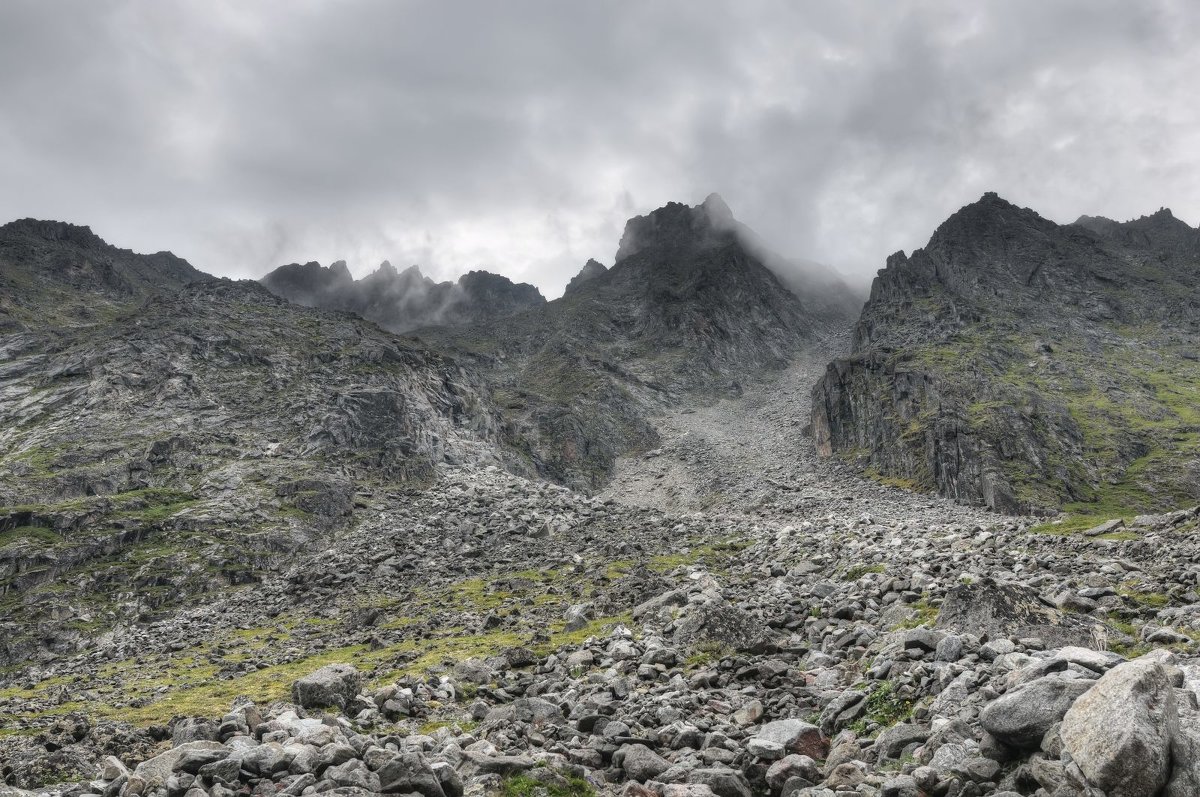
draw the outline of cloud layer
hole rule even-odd
[[[1086,213],[1128,219],[1168,205],[1189,222],[1200,221],[1200,111],[1191,88],[1200,69],[1200,49],[1192,45],[1200,15],[1196,3],[1112,0],[894,3],[763,0],[566,3],[559,0],[477,2],[137,0],[8,0],[0,12],[0,220],[30,216],[86,223],[112,243],[146,252],[169,248],[208,272],[255,277],[284,262],[345,259],[359,276],[385,258],[443,278],[481,267],[536,284],[553,297],[590,256],[610,263],[625,219],[673,200],[695,203],[717,190],[742,220],[785,254],[826,262],[865,281],[892,251],[920,246],[941,219],[989,189],[1062,222]]]

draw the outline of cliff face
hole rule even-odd
[[[1125,224],[1087,217],[1072,225],[1058,225],[990,194],[943,222],[923,250],[890,256],[855,327],[851,356],[831,363],[813,396],[813,430],[820,452],[852,459],[879,477],[1004,511],[1108,507],[1134,510],[1165,507],[1200,497],[1200,468],[1195,457],[1200,307],[1194,283],[1200,268],[1200,233],[1164,211]]]

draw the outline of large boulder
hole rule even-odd
[[[1179,718],[1172,679],[1160,656],[1152,653],[1114,668],[1098,680],[1091,689],[1075,701],[1064,717],[1060,732],[1064,747],[1089,782],[1110,797],[1155,797],[1166,784],[1170,773],[1172,741],[1179,731]]]
[[[777,646],[770,629],[748,612],[727,603],[715,601],[688,609],[676,627],[673,640],[678,646],[687,647],[703,642],[724,645],[735,650],[754,653],[772,652]]]
[[[424,797],[446,797],[441,781],[431,767],[419,754],[410,752],[397,755],[380,767],[377,773],[380,784],[380,790],[385,793],[420,794]]]
[[[941,606],[936,624],[937,628],[993,638],[1016,637],[1022,638],[1035,637],[1042,639],[1049,648],[1073,645],[1083,647],[1093,646],[1092,629],[1101,623],[1095,619],[1084,615],[1063,612],[1032,588],[1021,584],[1010,583],[1000,584],[988,578],[971,584],[960,584],[949,591]]]
[[[293,702],[306,708],[320,708],[335,707],[343,710],[362,688],[362,678],[357,669],[350,665],[342,664],[330,664],[294,682],[292,688]]]
[[[1060,721],[1077,698],[1087,692],[1095,681],[1048,676],[1033,681],[1022,687],[1006,693],[985,707],[980,718],[982,726],[997,739],[1014,748],[1037,749],[1046,733],[1056,723]]]
[[[655,778],[670,768],[670,763],[644,744],[634,743],[625,746],[618,750],[614,756],[614,763],[623,769],[629,779],[642,782]]]
[[[218,742],[206,740],[199,740],[185,743],[138,764],[134,771],[133,775],[142,780],[148,790],[162,786],[171,775],[177,763],[186,756],[194,751],[211,751],[221,754],[228,754],[228,749]]]
[[[828,751],[828,746],[817,726],[798,719],[784,719],[765,723],[758,731],[756,735],[749,740],[748,745],[751,751],[765,758],[779,758],[791,754],[803,755],[815,759],[824,759]],[[764,755],[756,751],[760,745],[764,751],[778,748],[778,755]]]

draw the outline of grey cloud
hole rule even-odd
[[[741,2],[564,3],[553,0],[501,2],[255,2],[88,0],[52,3],[9,0],[0,12],[0,219],[37,215],[85,223],[116,244],[144,250],[172,249],[206,271],[255,277],[284,262],[346,259],[360,276],[385,259],[446,279],[480,266],[537,285],[553,297],[590,256],[611,263],[625,218],[673,200],[694,203],[716,190],[776,251],[819,261],[865,280],[895,249],[919,247],[944,216],[990,189],[1063,222],[1085,212],[1127,219],[1169,204],[1183,218],[1200,221],[1199,115],[1189,91],[1200,55],[1189,43],[1200,14],[1186,1],[1130,4],[1122,0],[994,3]]]

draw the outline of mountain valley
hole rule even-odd
[[[590,259],[558,300],[482,271],[445,284],[387,267],[354,282],[344,264],[282,266],[259,282],[214,279],[167,253],[144,256],[111,247],[82,226],[24,220],[0,228],[0,796],[211,797],[379,793],[450,797],[752,797],[976,797],[1200,794],[1200,347],[1200,233],[1163,211],[1125,224],[1088,216],[1061,226],[990,194],[949,217],[923,250],[890,257],[865,303],[835,277],[794,269],[760,242],[714,193],[698,206],[672,203],[629,221],[610,267]]]

